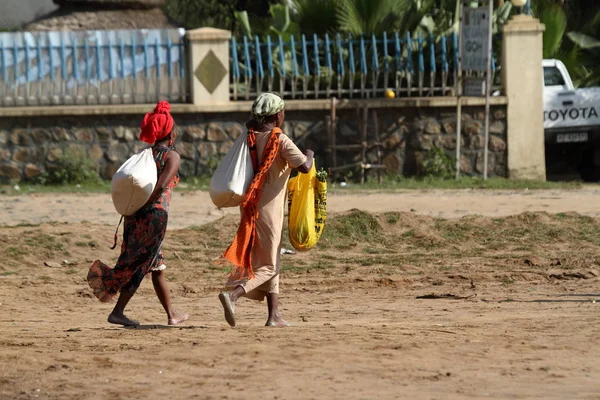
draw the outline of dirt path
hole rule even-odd
[[[590,216],[600,216],[600,188],[587,188],[582,190],[516,191],[440,190],[422,191],[401,191],[393,193],[369,193],[335,192],[330,195],[328,201],[328,212],[333,213],[345,211],[355,208],[370,212],[399,211],[413,211],[418,214],[443,218],[456,218],[471,214],[490,216],[507,216],[529,211],[545,211],[551,213],[569,212],[573,211]],[[0,196],[0,224],[11,225],[22,223],[34,224],[51,221],[64,222],[74,222],[87,221],[106,224],[116,224],[118,219],[109,194],[78,195],[74,194],[46,194],[12,197]],[[172,206],[169,224],[171,229],[177,229],[192,225],[200,225],[217,219],[226,214],[238,213],[236,209],[217,210],[211,202],[207,192],[175,192]]]
[[[549,286],[528,294],[531,285],[514,285],[509,292],[497,286],[479,290],[479,298],[471,301],[416,300],[414,296],[428,292],[429,288],[416,289],[404,284],[393,289],[350,284],[340,288],[328,287],[317,274],[309,291],[296,291],[288,279],[282,312],[296,325],[289,329],[264,329],[264,305],[242,301],[239,307],[241,326],[232,330],[225,325],[213,290],[205,292],[205,283],[192,285],[200,294],[176,295],[176,304],[193,315],[183,329],[168,328],[148,281],[132,303],[128,313],[148,323],[143,329],[129,330],[107,325],[103,320],[111,307],[77,295],[80,285],[69,283],[58,296],[47,284],[20,291],[20,298],[2,298],[0,323],[1,347],[0,397],[4,399],[248,399],[446,399],[599,399],[599,377],[600,341],[597,334],[600,318],[598,306],[580,297],[556,297],[557,291]],[[523,302],[501,303],[507,296],[516,297]],[[590,286],[578,289],[584,293],[595,292]]]
[[[329,224],[316,250],[282,257],[282,313],[294,325],[288,329],[264,328],[266,305],[242,299],[237,307],[239,326],[232,330],[226,324],[216,297],[228,273],[210,262],[226,247],[235,231],[236,217],[229,217],[201,227],[172,230],[165,241],[167,275],[175,306],[191,314],[189,322],[180,328],[169,328],[149,278],[145,280],[126,312],[144,324],[139,330],[109,325],[105,320],[113,305],[97,302],[84,280],[91,261],[98,258],[112,264],[119,252],[110,250],[113,223],[117,222],[109,196],[46,196],[0,197],[3,224],[7,225],[51,219],[67,223],[0,228],[0,399],[256,399],[305,400],[310,399],[377,400],[541,399],[600,400],[600,250],[599,191],[589,190],[521,193],[457,191],[331,196]],[[213,212],[205,193],[195,193],[176,196],[171,221],[176,228],[206,222],[220,215]],[[467,212],[499,216],[537,210],[551,212],[578,211],[594,218],[577,215],[528,214],[493,220],[486,216],[456,220]],[[336,212],[354,208],[373,211],[406,211],[373,217],[359,212],[346,217]],[[460,298],[421,299],[417,296],[452,294]]]

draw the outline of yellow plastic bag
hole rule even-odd
[[[317,177],[315,164],[314,161],[311,170],[306,174],[299,174],[288,182],[288,199],[289,215],[288,219],[289,237],[291,243],[294,248],[299,251],[305,251],[314,247],[317,243],[323,231],[326,217],[327,183],[320,181]]]

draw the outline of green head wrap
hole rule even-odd
[[[284,109],[284,100],[276,94],[270,93],[262,93],[253,103],[251,112],[253,117],[258,121],[263,121],[266,117],[274,115],[278,113]]]

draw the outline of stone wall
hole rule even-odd
[[[422,108],[386,109],[376,110],[382,151],[382,160],[388,173],[409,176],[417,176],[421,174],[421,168],[427,152],[434,147],[443,147],[449,156],[455,159],[456,149],[456,112],[454,108]],[[484,145],[484,107],[468,107],[463,109],[462,118],[461,156],[461,174],[474,176],[483,174]],[[488,163],[488,175],[507,177],[506,106],[498,106],[491,109]],[[339,113],[339,118],[337,135],[341,144],[360,143],[358,136],[359,129],[357,112],[348,110]],[[370,113],[368,125],[368,143],[375,143],[373,118]],[[360,155],[355,151],[348,153],[342,162],[347,164],[360,161]],[[367,156],[368,162],[373,163],[377,161],[376,148],[372,147]],[[320,146],[326,146],[326,131],[314,136],[310,140],[321,137]]]
[[[103,178],[109,179],[119,166],[130,155],[146,145],[136,140],[142,115],[100,116],[81,116],[31,117],[1,118],[0,123],[0,181],[4,183],[30,179],[53,167],[57,159],[66,154],[88,157],[96,163],[98,171]],[[389,108],[376,110],[381,138],[383,163],[390,174],[418,175],[427,150],[435,146],[442,147],[454,158],[456,143],[456,124],[454,108],[411,107],[407,108]],[[182,157],[181,176],[188,177],[210,174],[220,159],[243,130],[248,113],[228,113],[174,114],[179,134],[176,146]],[[329,155],[326,151],[328,142],[328,111],[288,111],[284,130],[301,147],[314,149],[320,166],[329,167]],[[483,107],[466,107],[463,112],[461,171],[466,175],[480,175],[483,170]],[[507,176],[506,128],[506,106],[493,106],[491,118],[488,169],[490,176]],[[357,110],[340,108],[337,134],[338,144],[360,143]],[[359,151],[338,154],[338,164],[360,161]],[[374,127],[372,117],[369,121],[369,141],[374,142]],[[376,162],[376,153],[374,147],[368,154],[369,162]],[[340,173],[340,179],[349,174]]]

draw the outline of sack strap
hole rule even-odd
[[[114,243],[112,247],[110,247],[111,250],[115,249],[117,245],[118,235],[118,230],[123,220],[124,216],[122,215],[117,226],[116,231],[115,229],[114,239]]]
[[[258,158],[258,151],[256,145],[256,133],[254,130],[250,129],[247,134],[247,140],[250,152],[252,162],[255,173],[259,170],[260,166]],[[277,127],[274,127],[271,132],[271,136],[273,134],[278,136],[283,133],[281,129]]]

